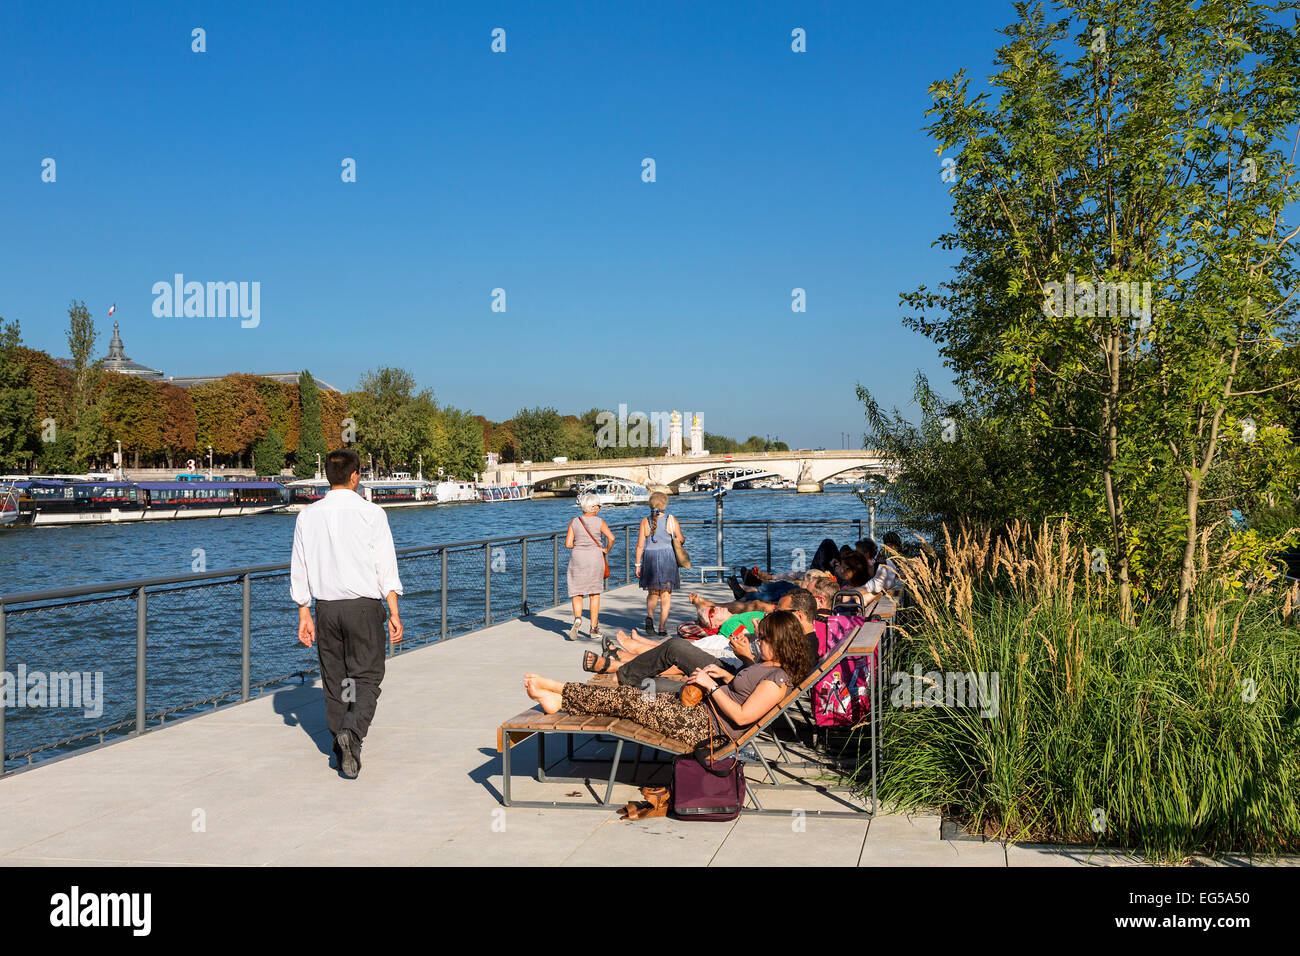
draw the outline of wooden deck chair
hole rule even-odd
[[[691,753],[692,749],[683,742],[665,736],[627,719],[604,715],[571,715],[561,711],[548,716],[535,707],[501,723],[497,735],[497,749],[502,755],[502,782],[501,801],[504,806],[575,809],[615,809],[611,799],[625,744],[630,743],[677,756]],[[547,801],[519,801],[512,798],[512,747],[535,735],[538,739],[538,780],[546,781],[544,743],[547,736],[559,734],[571,739],[575,734],[601,735],[613,739],[616,744],[602,799],[592,803],[571,803]],[[850,788],[825,784],[784,773],[790,782],[780,783],[769,760],[756,745],[752,748],[768,778],[768,784],[748,782],[747,794],[754,807],[745,809],[745,813],[771,813],[788,816],[789,810],[768,810],[763,807],[756,792],[760,789],[794,789],[809,788],[831,797],[850,810],[807,811],[815,815],[851,817],[875,812],[876,805],[878,720],[871,720],[872,759],[870,811],[859,808],[838,795]],[[862,642],[856,630],[826,656],[806,679],[788,692],[778,704],[752,725],[732,745],[716,752],[717,758],[733,755],[763,733],[792,706],[797,699],[839,663],[852,646],[860,646]],[[878,668],[872,686],[873,712],[878,712],[880,693]],[[565,783],[581,782],[590,786],[593,778],[558,778]]]

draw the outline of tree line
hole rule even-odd
[[[298,478],[315,475],[318,457],[343,444],[359,451],[365,468],[382,474],[402,470],[465,480],[483,471],[485,451],[497,453],[502,462],[652,457],[664,454],[668,435],[647,417],[634,412],[619,424],[608,411],[592,408],[580,416],[560,414],[552,407],[524,408],[506,422],[495,422],[436,401],[432,390],[419,388],[411,371],[384,366],[363,374],[356,390],[343,394],[319,388],[308,370],[293,384],[237,372],[191,388],[106,371],[95,357],[97,334],[84,302],[71,303],[66,338],[71,358],[63,362],[21,344],[19,323],[0,320],[0,463],[7,472],[77,473],[109,464],[120,440],[126,468],[179,467],[191,459],[205,464],[209,445],[214,464],[253,468],[260,474],[278,474],[290,467]],[[786,443],[753,436],[743,441],[704,432],[704,447],[711,453],[788,451]]]
[[[204,463],[210,446],[214,465],[254,468],[259,474],[278,474],[290,467],[298,478],[314,476],[319,456],[345,444],[358,450],[365,464],[379,470],[414,469],[422,457],[425,473],[467,479],[482,469],[482,433],[477,421],[467,413],[435,403],[430,391],[415,393],[411,374],[387,369],[365,375],[358,390],[345,394],[319,387],[308,370],[294,384],[237,372],[190,388],[106,371],[95,356],[97,335],[84,302],[71,304],[66,338],[72,359],[60,363],[45,352],[22,346],[19,323],[0,320],[0,467],[32,473],[78,473],[109,464],[120,440],[126,468],[181,467],[190,459]]]

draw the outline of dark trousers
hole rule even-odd
[[[831,562],[839,557],[839,550],[835,543],[832,539],[827,538],[822,541],[815,553],[810,566],[812,570],[831,571]]]
[[[327,726],[333,736],[347,729],[359,740],[364,739],[375,712],[385,668],[386,635],[385,626],[386,615],[384,603],[377,599],[358,599],[316,602],[316,640],[325,700]]]
[[[618,683],[639,688],[649,687],[642,682],[653,679],[656,693],[678,693],[684,683],[656,676],[675,666],[688,675],[695,669],[719,663],[718,658],[698,648],[691,642],[681,638],[669,638],[659,643],[656,647],[641,654],[619,668],[617,675]]]

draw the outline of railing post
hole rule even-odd
[[[245,701],[250,700],[251,648],[251,581],[249,573],[243,573],[242,578],[242,613],[241,636],[241,699]]]
[[[559,546],[558,533],[553,533],[552,537],[553,545],[553,606],[559,606],[558,587]]]
[[[631,553],[632,549],[631,542],[631,530],[630,526],[625,526],[625,569],[624,584],[631,583]]]
[[[136,734],[142,734],[146,728],[146,645],[147,623],[147,602],[146,589],[142,586],[137,589],[137,613],[136,682]]]
[[[441,551],[441,583],[440,587],[441,601],[441,639],[446,641],[447,635],[447,552],[445,546]]]
[[[875,503],[874,500],[869,503],[869,527],[870,531],[869,535],[873,541],[876,539],[876,526]]]
[[[862,523],[860,518],[855,519],[857,534],[857,540],[862,540]],[[868,507],[870,511],[874,506],[869,503]],[[874,540],[874,534],[872,536]]]
[[[485,606],[485,616],[484,627],[490,626],[491,621],[490,613],[491,605],[491,544],[484,544],[485,560],[484,594]]]
[[[528,608],[528,585],[527,581],[528,567],[528,539],[522,536],[521,541],[522,581],[521,586],[522,608],[521,616],[528,616],[530,612]]]
[[[0,674],[7,674],[6,649],[6,635],[7,613],[4,605],[0,604]],[[0,777],[5,776],[5,763],[6,747],[5,724],[6,709],[2,701],[0,703]]]
[[[771,525],[770,520],[765,522],[766,542],[766,570],[768,574],[772,573]]]

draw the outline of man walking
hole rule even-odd
[[[342,449],[327,455],[325,468],[331,491],[302,511],[296,519],[291,566],[291,593],[299,612],[299,641],[310,648],[316,641],[325,700],[327,726],[334,738],[334,750],[342,776],[353,780],[359,774],[361,743],[373,718],[385,670],[384,603],[388,608],[387,629],[390,642],[399,643],[404,635],[397,603],[402,590],[391,532],[385,512],[356,493],[360,478],[360,458],[354,450]],[[309,611],[313,597],[316,601],[315,624]]]

